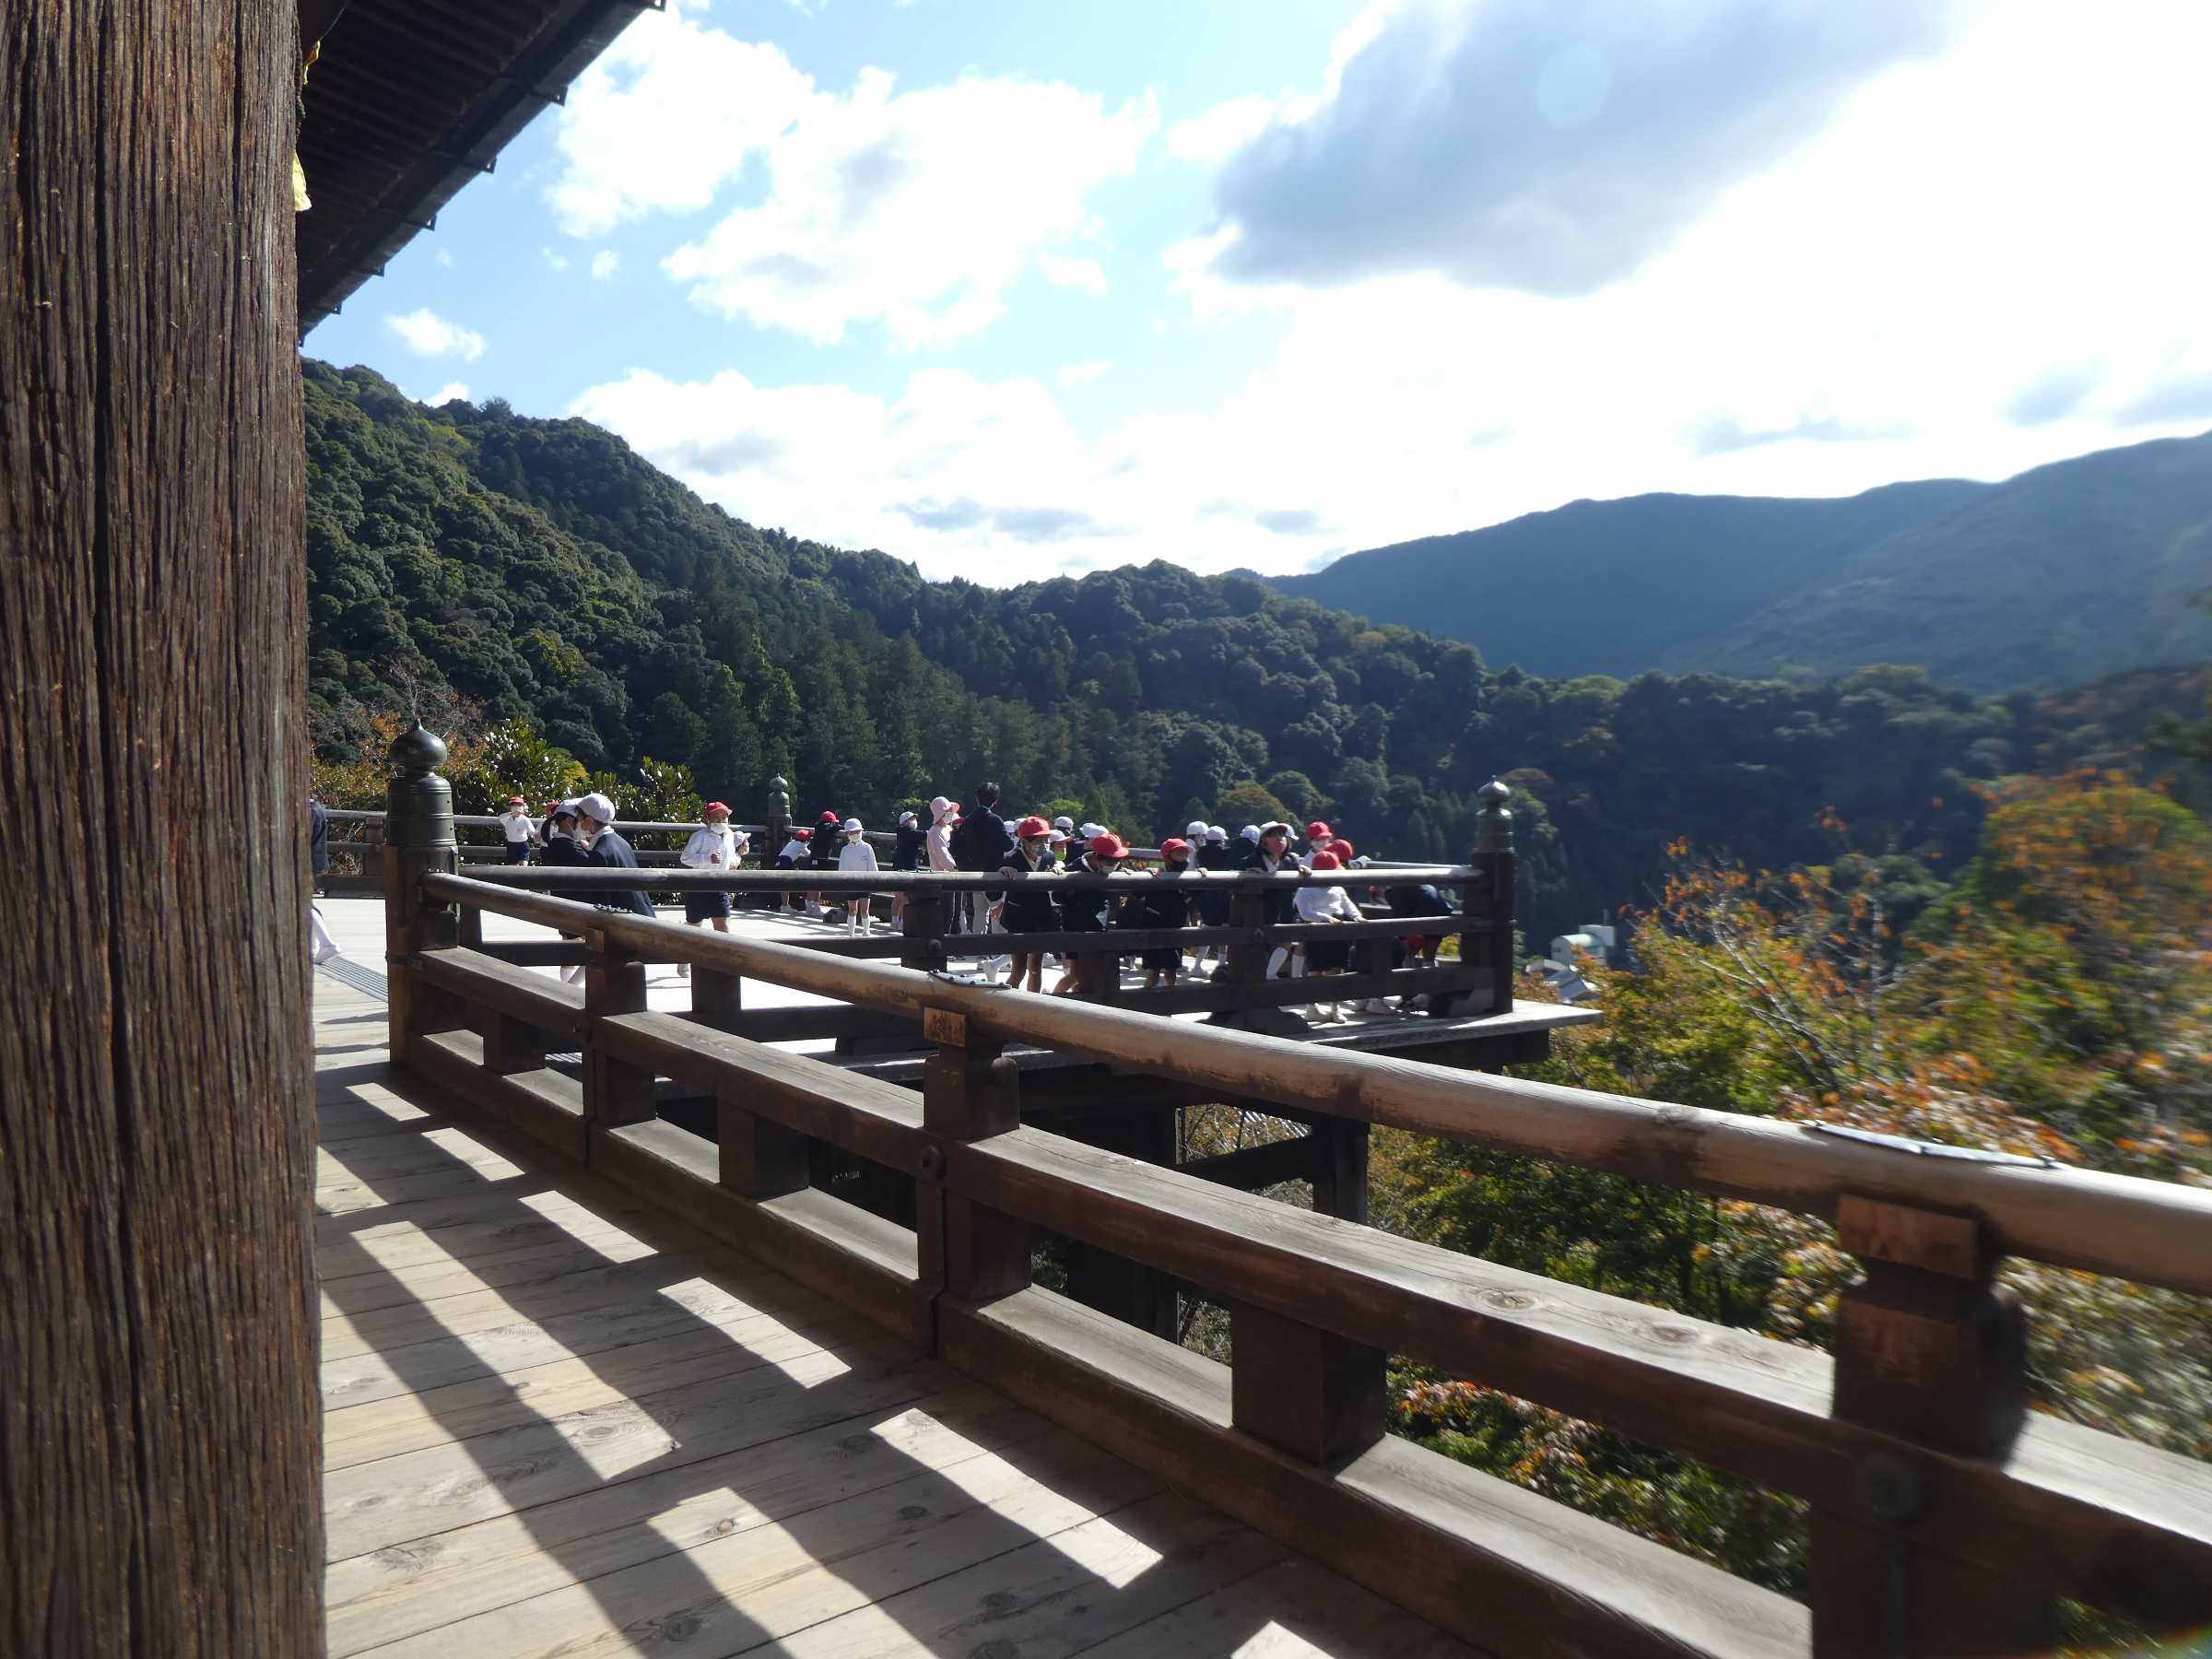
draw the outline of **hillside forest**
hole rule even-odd
[[[311,721],[324,761],[361,761],[376,711],[419,709],[451,730],[458,709],[514,742],[548,744],[611,783],[645,791],[649,759],[758,817],[771,774],[793,780],[794,804],[888,822],[900,806],[995,777],[1015,804],[1066,803],[1148,841],[1201,815],[1225,824],[1323,816],[1377,855],[1444,860],[1473,846],[1477,788],[1496,774],[1515,787],[1523,917],[1535,940],[1657,898],[1671,840],[1778,869],[1839,851],[1824,812],[1907,886],[1962,864],[1977,845],[1985,788],[2005,777],[2131,756],[2158,713],[2194,708],[2206,681],[2202,666],[2119,676],[2086,690],[1979,699],[1910,667],[1878,667],[1806,686],[1700,674],[1550,678],[1488,665],[1472,647],[1280,595],[1249,577],[1206,578],[1165,562],[1005,589],[924,581],[910,564],[751,526],[708,504],[589,422],[523,418],[498,402],[425,410],[370,371],[307,363]]]
[[[1604,1020],[1564,1035],[1533,1076],[1696,1106],[1859,1126],[2165,1180],[2212,1184],[2212,677],[2202,662],[2120,671],[2083,685],[1982,696],[1900,665],[1799,681],[1658,672],[1549,677],[1490,665],[1473,647],[1287,595],[1248,577],[1205,578],[1164,563],[1003,589],[924,581],[910,564],[751,526],[707,504],[588,422],[523,418],[500,403],[420,407],[370,371],[307,363],[311,688],[319,782],[335,804],[376,804],[382,747],[410,708],[452,734],[457,806],[481,811],[512,788],[538,798],[593,778],[634,816],[687,816],[710,794],[757,818],[771,773],[793,780],[794,806],[887,822],[900,806],[996,777],[1016,806],[1078,811],[1147,840],[1184,823],[1323,816],[1371,853],[1443,859],[1473,847],[1477,788],[1494,774],[1512,784],[1527,937],[1618,916],[1634,925],[1631,964],[1590,967]],[[1853,1264],[1821,1223],[1451,1144],[1378,1131],[1372,1187],[1376,1224],[1494,1260],[1787,1340],[1823,1346]],[[1392,1374],[1396,1429],[1467,1462],[1792,1594],[1805,1590],[1806,1516],[1788,1498],[1463,1380],[1406,1369]],[[2018,1263],[2005,1276],[2029,1306],[2035,1406],[2198,1459],[2212,1457],[2212,1312],[2194,1299]],[[2107,1651],[2136,1634],[2074,1608],[2072,1638]],[[1239,1119],[1206,1133],[1266,1135],[1265,1120]],[[1219,1340],[1197,1310],[1187,1340]]]

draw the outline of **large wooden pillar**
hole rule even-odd
[[[319,1418],[311,1248],[313,1134],[307,1016],[302,463],[290,172],[299,45],[291,0],[0,0],[0,1653],[203,1659],[320,1653]]]

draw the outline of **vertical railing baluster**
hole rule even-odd
[[[1865,1265],[1866,1277],[1840,1298],[1834,1334],[1834,1416],[1941,1452],[1977,1458],[2002,1458],[2018,1432],[2026,1413],[2025,1324],[2018,1297],[1991,1281],[1995,1255],[1974,1218],[1846,1195],[1838,1209],[1840,1241]],[[2045,1591],[1951,1556],[1914,1529],[1926,1509],[1927,1473],[1906,1453],[1866,1453],[1852,1474],[1858,1506],[1849,1512],[1816,1509],[1811,1522],[1810,1597],[1817,1659],[1983,1659],[2050,1651],[2057,1643],[2055,1604]]]
[[[1231,1410],[1234,1428],[1309,1463],[1327,1465],[1363,1450],[1381,1441],[1385,1430],[1386,1356],[1382,1351],[1333,1335],[1277,1313],[1239,1303],[1231,1307]]]
[[[653,1072],[611,1057],[594,1039],[596,1023],[605,1018],[644,1011],[648,1006],[644,965],[641,959],[594,929],[584,935],[592,954],[587,963],[582,1088],[586,1118],[594,1128],[609,1128],[647,1121],[658,1116]]]
[[[1026,1288],[1030,1282],[1030,1229],[1028,1222],[971,1200],[946,1187],[946,1145],[927,1147],[916,1186],[920,1277],[947,1295],[971,1301],[988,1301]],[[1013,1062],[1002,1054],[999,1041],[971,1029],[966,1017],[931,1008],[924,1013],[924,1036],[937,1045],[924,1069],[924,1129],[939,1143],[974,1142],[1018,1127],[1019,1121],[1018,1077]]]

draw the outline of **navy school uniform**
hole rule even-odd
[[[1178,889],[1181,882],[1177,874],[1161,874],[1144,884],[1141,893],[1134,894],[1124,904],[1121,925],[1146,928],[1180,928],[1188,925],[1191,896]],[[1147,971],[1179,968],[1181,964],[1181,949],[1170,946],[1147,948],[1141,953],[1141,964]]]
[[[572,836],[555,830],[549,818],[541,830],[543,865],[556,867],[587,867],[593,863],[589,853]],[[579,890],[556,888],[547,890],[552,897],[585,903],[594,902],[592,895]]]
[[[1059,930],[1060,919],[1051,889],[1024,884],[1005,889],[1006,895],[1000,915],[1001,925],[1008,934],[1048,933]],[[1039,857],[1033,865],[1017,849],[1000,866],[1003,874],[1051,874],[1058,867],[1047,853]]]
[[[902,824],[898,827],[891,867],[895,870],[912,871],[920,868],[925,843],[925,832],[915,824]]]
[[[634,852],[625,839],[610,829],[602,832],[586,853],[586,862],[593,867],[635,869],[641,868]],[[631,912],[646,919],[654,919],[655,912],[646,891],[638,890],[626,892],[604,892],[594,896],[594,902],[600,908]]]
[[[1206,926],[1226,925],[1230,917],[1230,898],[1227,890],[1208,890],[1198,900],[1200,919]],[[1238,867],[1233,851],[1227,843],[1218,845],[1209,841],[1197,848],[1194,861],[1197,868],[1206,871],[1230,871]]]

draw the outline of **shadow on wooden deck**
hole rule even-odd
[[[504,1656],[639,1652],[1025,1655],[1231,1653],[1270,1632],[1286,1653],[1463,1653],[1428,1627],[895,1340],[842,1309],[578,1171],[547,1177],[524,1142],[446,1117],[434,1090],[392,1073],[378,1051],[343,1042],[323,1052],[319,1247],[324,1306],[330,1653]]]

